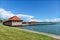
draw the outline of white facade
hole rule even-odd
[[[17,26],[22,25],[22,22],[12,22],[12,26],[14,26],[19,25]]]

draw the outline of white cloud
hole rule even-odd
[[[53,19],[49,20],[52,22],[60,22],[60,18],[55,18]]]
[[[33,21],[42,22],[42,20],[35,19],[31,19],[28,21]]]
[[[10,17],[15,15],[12,13],[12,12],[4,10],[3,8],[0,8],[0,18],[5,19],[9,18]]]
[[[19,14],[16,16],[25,17],[30,18],[34,18],[34,16],[27,15],[23,14]]]
[[[17,14],[15,15],[20,17],[24,18],[22,19],[26,18],[26,20],[31,21],[43,22],[60,22],[60,18],[48,19],[41,20],[35,19],[34,18],[36,17],[24,14]],[[5,9],[1,8],[0,9],[0,19],[7,19],[13,16],[14,16],[15,14],[10,11],[6,11]]]
[[[29,21],[33,21],[42,22],[60,22],[60,18],[56,18],[52,19],[46,19],[42,20],[34,19],[29,20]]]
[[[34,16],[27,15],[23,14],[17,14],[16,16],[22,17],[24,19],[28,20],[28,21],[34,18]]]
[[[55,19],[50,19],[38,20],[40,22],[60,22],[60,18],[53,18]]]
[[[6,11],[5,9],[1,8],[0,9],[0,18],[3,19],[7,19],[13,16],[14,16],[15,14],[10,11]],[[27,18],[25,19],[29,20],[33,18],[35,17],[33,16],[22,14],[16,14],[17,17],[18,16],[23,18]]]

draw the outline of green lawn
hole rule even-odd
[[[5,26],[1,24],[0,25],[0,40],[55,40],[51,37],[49,37],[44,35],[33,33],[20,30],[18,30],[13,28],[7,27],[9,26]]]

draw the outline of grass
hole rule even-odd
[[[0,25],[0,40],[56,40],[54,38],[47,36],[39,34],[28,32],[20,30],[18,30],[13,28],[7,27],[9,26],[5,26],[1,24]]]

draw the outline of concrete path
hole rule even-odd
[[[35,33],[44,35],[52,37],[58,40],[60,40],[60,36],[52,34],[51,34],[40,32],[29,30],[19,28],[15,27],[10,27],[12,28],[25,31]]]

